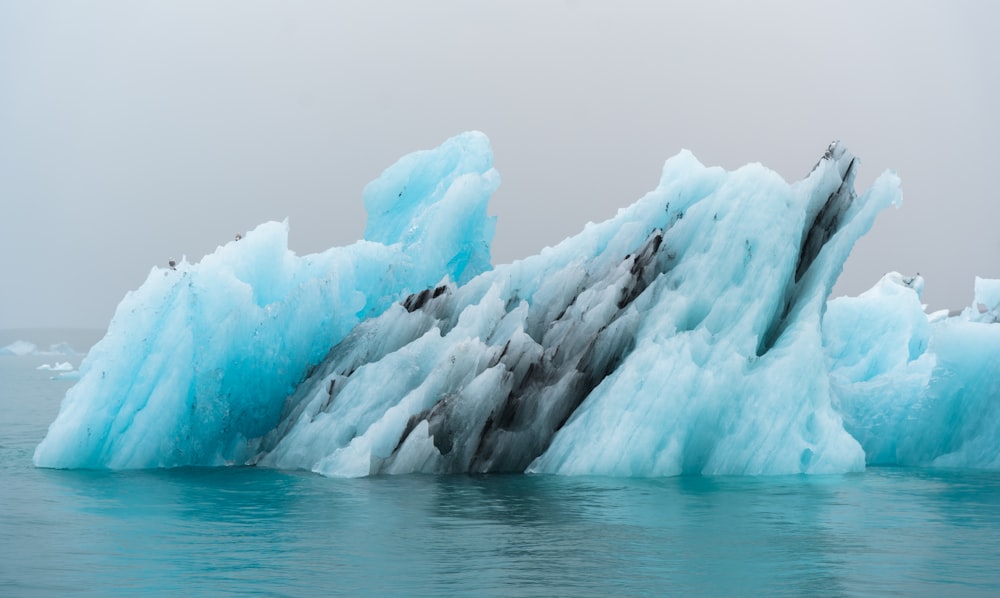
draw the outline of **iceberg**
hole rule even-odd
[[[47,350],[42,350],[34,343],[23,340],[19,340],[0,348],[0,355],[25,356],[29,355],[46,356],[70,356],[79,354],[66,342],[62,342],[51,344]]]
[[[0,347],[0,355],[24,356],[37,353],[38,349],[34,343],[22,340],[18,340],[3,347]]]
[[[857,472],[872,464],[1000,469],[1000,281],[976,279],[973,304],[958,314],[926,314],[920,300],[924,279],[892,273],[859,297],[827,299],[853,246],[884,208],[901,203],[899,179],[887,171],[861,196],[853,190],[858,159],[834,142],[804,180],[791,184],[757,163],[731,172],[703,165],[687,150],[665,162],[658,187],[617,215],[529,258],[493,268],[488,257],[495,224],[485,207],[499,183],[487,137],[472,131],[403,158],[364,189],[369,219],[363,241],[300,258],[287,248],[287,223],[267,223],[193,264],[184,260],[173,270],[153,269],[144,284],[121,302],[105,337],[90,351],[33,461],[40,467],[117,469],[203,465],[242,465],[309,470],[333,477],[412,473],[513,472],[631,476]]]
[[[48,351],[42,354],[51,355],[60,355],[67,356],[80,354],[67,342],[64,341],[50,345]]]
[[[75,369],[70,362],[57,362],[53,364],[42,364],[35,369],[39,370],[50,371],[67,372],[72,371]]]
[[[56,373],[49,378],[52,380],[79,380],[79,373],[70,362],[57,362],[53,364],[43,364],[36,367],[36,370],[54,372]]]
[[[891,272],[870,290],[855,298],[840,298],[830,301],[824,323],[824,335],[837,407],[844,416],[846,429],[864,445],[867,463],[881,465],[923,465],[1000,469],[1000,325],[1000,297],[994,294],[1000,281],[976,280],[974,303],[956,316],[925,315],[919,299],[924,280]]]

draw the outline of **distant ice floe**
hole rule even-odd
[[[27,357],[66,357],[83,355],[72,348],[70,344],[64,341],[51,344],[47,350],[42,350],[34,343],[23,340],[19,340],[0,348],[0,356]],[[37,366],[36,370],[56,373],[49,378],[55,380],[80,380],[80,373],[70,361],[56,361],[52,363],[45,363]]]
[[[987,279],[976,277],[974,290],[975,296],[973,305],[965,310],[962,314],[972,321],[987,323],[995,323],[1000,322],[1000,279]]]
[[[77,380],[80,378],[80,374],[70,362],[57,362],[53,364],[43,364],[37,367],[37,370],[44,371],[59,372],[53,376],[49,379],[56,380]]]
[[[10,344],[0,348],[0,355],[25,356],[29,355],[46,356],[63,356],[82,355],[82,353],[78,352],[67,342],[61,342],[50,345],[47,350],[42,350],[34,343],[23,340],[18,340]]]
[[[37,346],[33,343],[21,340],[18,340],[4,347],[0,348],[0,355],[8,355],[21,356],[33,354],[37,351]]]
[[[75,369],[71,363],[67,362],[57,362],[54,364],[43,364],[37,367],[36,370],[55,371],[62,372],[71,371]]]
[[[76,370],[68,371],[61,372],[55,375],[50,378],[52,380],[79,380],[81,376],[80,372]]]

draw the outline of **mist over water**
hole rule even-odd
[[[36,370],[45,356],[0,357],[0,466],[0,595],[128,595],[185,592],[194,595],[538,595],[835,595],[936,594],[991,595],[1000,589],[1000,474],[968,471],[872,468],[861,474],[826,476],[746,477],[684,477],[649,479],[507,475],[481,476],[396,476],[333,480],[312,474],[248,468],[195,468],[123,472],[42,470],[31,466],[31,456],[71,382],[49,379],[50,372]]]

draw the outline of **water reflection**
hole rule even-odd
[[[906,469],[872,469],[862,474],[755,478],[693,477],[645,480],[543,476],[410,476],[344,480],[251,468],[211,468],[134,472],[54,471],[34,469],[29,459],[58,402],[15,408],[10,396],[0,395],[6,411],[19,417],[0,421],[0,595],[128,595],[183,592],[194,595],[522,595],[772,595],[995,594],[1000,588],[1000,474]]]
[[[96,594],[185,591],[200,595],[255,592],[281,595],[406,593],[410,595],[475,594],[483,595],[732,594],[840,595],[860,593],[926,593],[928,588],[963,594],[994,591],[1000,584],[994,565],[1000,546],[1000,478],[994,474],[876,470],[854,475],[775,478],[683,478],[636,480],[542,476],[412,476],[346,480],[249,468],[245,469],[191,469],[126,473],[24,470],[20,487],[32,503],[11,514],[30,532],[32,543],[3,555],[5,562],[19,567],[9,588],[55,591],[83,588]]]
[[[743,594],[751,587],[755,593],[835,595],[899,590],[903,582],[922,589],[931,583],[968,592],[997,582],[990,557],[996,555],[1000,488],[997,477],[881,471],[852,476],[777,478],[678,478],[662,480],[626,480],[533,476],[435,477],[427,476],[342,480],[253,469],[192,469],[131,473],[33,471],[35,498],[46,502],[31,522],[40,563],[60,562],[59,575],[98,593],[197,588],[200,594],[234,586],[290,595],[322,591],[350,594],[374,592],[507,594],[512,587],[524,595],[635,593]]]

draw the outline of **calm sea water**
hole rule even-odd
[[[30,458],[71,382],[53,380],[36,366],[65,359],[51,356],[0,356],[0,596],[127,595],[260,596],[363,595],[459,596],[756,595],[995,595],[1000,593],[1000,473],[874,468],[862,474],[817,477],[622,479],[539,476],[410,476],[347,480],[250,468],[115,472],[38,470]]]

